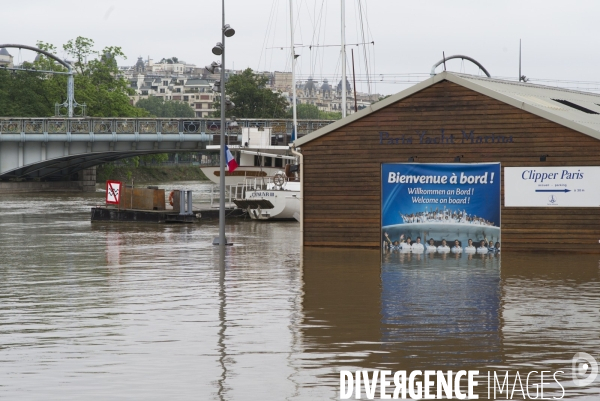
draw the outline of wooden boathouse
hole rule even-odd
[[[381,163],[467,163],[500,162],[503,173],[506,167],[600,166],[600,95],[564,89],[448,72],[443,72],[399,93],[295,141],[293,146],[302,153],[302,188],[303,206],[301,217],[303,246],[358,247],[381,248]],[[502,177],[501,222],[502,248],[506,251],[556,251],[600,253],[600,198],[597,207],[506,207],[504,199],[504,177]]]

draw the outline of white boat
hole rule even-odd
[[[238,168],[232,172],[226,171],[225,184],[231,186],[242,184],[248,179],[273,177],[279,171],[283,170],[286,164],[292,163],[296,158],[291,155],[286,134],[272,134],[272,128],[243,127],[241,131],[242,140],[236,144],[228,144],[229,149],[238,163]],[[219,165],[200,167],[203,173],[214,183],[219,184],[220,176]],[[221,145],[208,145],[206,150],[219,152]]]
[[[243,193],[245,194],[243,199],[237,199],[233,201],[237,206],[246,210],[251,219],[258,220],[289,220],[294,219],[299,220],[300,206],[300,181],[296,180],[295,173],[290,173],[288,168],[288,178],[284,171],[279,171],[273,178],[261,179],[255,179],[245,180]]]

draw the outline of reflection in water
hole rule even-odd
[[[101,203],[103,194],[70,196],[60,194],[30,195],[2,196],[0,212],[0,398],[44,400],[103,400],[107,399],[186,400],[191,398],[221,400],[338,399],[339,369],[428,369],[565,370],[570,374],[571,358],[576,352],[585,351],[600,360],[600,296],[598,255],[503,254],[495,255],[385,254],[373,250],[307,249],[300,255],[297,223],[229,222],[228,235],[236,246],[227,248],[223,264],[219,263],[219,248],[210,244],[218,230],[217,221],[192,225],[90,224],[88,206]],[[573,399],[595,399],[600,387],[577,389],[566,383]]]
[[[501,360],[500,322],[500,259],[495,255],[464,255],[457,260],[453,254],[448,261],[445,254],[432,253],[422,255],[387,254],[382,267],[382,335],[383,349],[388,351],[384,364],[391,370],[395,370],[475,368]],[[436,349],[435,358],[431,358],[431,349]]]
[[[225,261],[226,253],[226,247],[219,247],[218,251],[219,255],[218,259],[219,269],[219,322],[218,343],[219,355],[220,353],[219,361],[222,371],[220,378],[218,380],[218,395],[220,400],[225,400],[224,393],[224,385],[227,375],[227,368],[225,363],[226,353],[225,341],[226,321],[226,302],[225,285],[226,259]]]

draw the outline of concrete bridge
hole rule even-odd
[[[36,182],[82,180],[81,172],[93,166],[120,159],[143,154],[202,151],[209,144],[219,144],[220,119],[173,119],[91,118],[0,118],[0,181],[32,181]],[[238,126],[227,129],[227,142],[231,144],[240,144],[242,127],[271,127],[273,144],[284,145],[289,143],[292,126],[292,120],[236,119]],[[314,121],[300,120],[298,124],[298,135],[302,136],[333,122],[320,120]]]

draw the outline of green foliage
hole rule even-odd
[[[136,106],[149,112],[152,116],[159,117],[173,117],[171,118],[180,117],[184,118],[187,117],[195,117],[195,113],[188,103],[175,101],[166,101],[162,98],[152,96],[147,99],[141,99],[137,102]]]
[[[338,120],[342,118],[342,113],[340,112],[330,112],[320,111],[319,117],[320,119],[331,120]]]
[[[169,157],[170,156],[166,153],[162,153],[160,154],[156,154],[144,155],[140,156],[140,161],[143,165],[152,164],[156,163],[156,164],[168,161]]]
[[[309,104],[298,104],[296,109],[297,111],[297,119],[309,119],[336,120],[341,119],[341,112],[327,112],[319,110],[317,106]],[[292,118],[292,110],[290,109],[288,113],[288,118]]]
[[[159,63],[175,64],[180,62],[179,61],[177,57],[173,57],[169,58],[162,58]]]
[[[296,106],[297,118],[300,119],[318,119],[320,111],[317,106],[309,104],[299,104]],[[292,111],[290,109],[290,116],[292,115]]]
[[[133,90],[129,87],[129,82],[120,76],[116,61],[117,57],[125,57],[120,47],[109,46],[98,52],[93,49],[94,43],[91,39],[79,37],[66,43],[63,48],[74,59],[74,76],[75,98],[78,103],[87,103],[87,116],[98,117],[141,117],[149,115],[147,111],[131,105],[129,95],[133,94]],[[5,71],[0,71],[0,116],[39,117],[49,117],[55,114],[55,103],[62,103],[66,100],[67,84],[67,76],[63,75],[17,71],[11,74]],[[33,64],[25,63],[22,67],[65,72],[66,68],[48,57],[41,56]],[[51,44],[40,41],[36,44],[41,49],[56,55],[57,48]]]
[[[238,75],[231,76],[225,85],[226,94],[235,105],[234,109],[226,112],[226,116],[234,116],[242,118],[285,118],[287,114],[288,103],[286,98],[279,92],[274,92],[266,86],[269,78],[253,73],[252,69],[248,68]],[[220,116],[220,101],[216,101],[214,105],[216,109],[215,116]]]
[[[98,183],[102,183],[111,178],[115,169],[115,167],[114,163],[110,162],[111,163],[106,163],[101,165],[97,167],[96,174],[96,179]]]
[[[33,73],[0,71],[0,115],[5,116],[23,116],[27,117],[42,116],[50,116],[54,114],[54,103],[50,91],[46,90],[47,85],[44,81],[42,74],[38,73]],[[24,65],[25,68],[31,68],[33,65]]]
[[[86,67],[86,63],[87,57],[96,54],[93,49],[94,41],[90,39],[79,36],[74,40],[69,40],[64,46],[63,44],[63,49],[75,59],[74,65],[80,74],[84,74]]]

